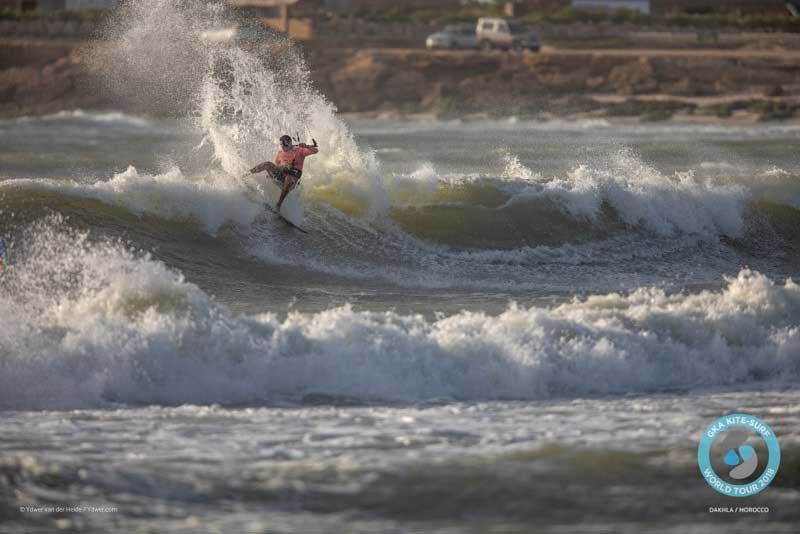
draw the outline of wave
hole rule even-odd
[[[18,190],[25,192],[46,191],[74,197],[93,199],[109,205],[121,207],[136,215],[151,215],[172,221],[197,223],[203,230],[213,235],[226,223],[247,227],[263,209],[259,204],[246,196],[243,187],[226,178],[212,177],[189,179],[176,168],[161,174],[141,174],[132,166],[125,171],[115,175],[109,180],[90,183],[82,183],[70,180],[12,179],[0,182],[0,191],[7,192]]]
[[[763,381],[796,382],[800,377],[800,287],[790,280],[778,285],[757,272],[743,270],[718,291],[670,295],[657,288],[641,288],[626,294],[596,295],[551,307],[511,306],[498,315],[467,311],[434,320],[391,312],[358,311],[347,305],[315,313],[236,315],[166,265],[114,242],[89,240],[86,234],[65,230],[57,217],[31,226],[14,251],[15,260],[3,275],[0,302],[0,409],[63,409],[125,403],[167,404],[260,403],[324,394],[366,400],[414,401],[442,397],[465,400],[496,399],[535,399],[737,385]]]
[[[655,278],[644,273],[669,267],[672,278],[682,272],[713,285],[719,276],[707,277],[689,267],[707,260],[710,273],[733,272],[746,263],[764,269],[758,258],[773,257],[790,264],[800,240],[800,212],[790,206],[753,198],[792,198],[778,189],[788,185],[784,179],[759,192],[740,185],[708,185],[687,177],[683,184],[653,175],[639,183],[628,165],[628,175],[582,169],[585,182],[541,178],[511,156],[502,177],[440,175],[429,162],[408,175],[389,176],[386,189],[397,204],[383,220],[362,219],[330,205],[313,187],[306,188],[301,197],[291,196],[287,207],[305,211],[306,225],[313,233],[299,239],[270,216],[263,216],[262,198],[246,189],[241,181],[223,173],[205,177],[185,177],[178,168],[159,174],[141,173],[132,167],[104,182],[19,179],[0,181],[0,204],[5,212],[19,214],[15,227],[49,208],[150,248],[154,236],[161,247],[184,259],[183,249],[171,241],[185,235],[181,228],[188,223],[260,264],[289,265],[339,278],[384,281],[399,287],[456,287],[520,291],[545,286],[556,293],[582,287],[583,280],[607,280],[605,287],[630,288],[619,272],[619,265],[638,265],[643,274],[636,284],[655,283]],[[187,261],[207,261],[219,249],[194,249]],[[135,220],[91,203],[95,201],[130,214]],[[719,227],[727,228],[734,239],[720,239]],[[571,213],[570,204],[587,207],[585,212]],[[645,222],[633,223],[636,214],[641,214]],[[567,267],[571,270],[556,276],[555,270]],[[722,260],[730,267],[717,268]]]
[[[135,116],[117,111],[107,111],[103,112],[95,111],[86,111],[80,109],[66,110],[52,114],[39,116],[25,116],[14,119],[17,124],[48,122],[69,121],[126,127],[141,128],[151,126],[151,121],[143,117]]]
[[[576,244],[564,243],[552,237],[556,224],[562,224],[565,237],[576,229],[564,216],[558,223],[559,210],[539,210],[538,219],[529,218],[531,246],[509,248],[516,243],[499,233],[482,248],[475,236],[470,237],[462,208],[455,208],[453,225],[441,224],[439,237],[446,245],[413,237],[415,218],[400,226],[388,220],[377,226],[319,204],[307,213],[306,226],[314,232],[300,239],[271,216],[258,217],[263,208],[251,196],[241,197],[235,188],[215,188],[214,182],[184,179],[177,170],[157,176],[140,174],[130,169],[106,183],[84,184],[73,182],[37,180],[8,180],[0,183],[0,208],[14,214],[5,230],[12,240],[31,220],[53,211],[69,218],[70,225],[94,228],[106,235],[120,237],[148,250],[155,246],[171,264],[219,262],[219,251],[237,249],[239,258],[258,262],[253,267],[259,271],[264,265],[291,265],[306,271],[324,273],[338,278],[383,281],[399,287],[445,288],[454,287],[507,290],[539,289],[543,283],[557,292],[576,287],[574,276],[587,269],[594,269],[594,279],[600,276],[596,269],[616,270],[615,263],[634,261],[669,261],[681,264],[686,253],[696,254],[696,237],[664,240],[625,234]],[[213,240],[187,248],[185,242],[194,230],[210,234]],[[554,279],[548,274],[559,267],[570,266],[577,271]],[[478,210],[474,221],[476,229],[485,224],[485,212]],[[438,220],[443,222],[448,210],[438,210]],[[401,222],[403,215],[395,211],[392,217]],[[451,247],[460,240],[466,250]],[[589,227],[582,237],[586,238],[592,233]],[[617,278],[610,270],[606,275]]]
[[[423,163],[412,173],[385,176],[381,188],[388,200],[384,218],[366,217],[365,222],[381,229],[390,221],[416,237],[457,248],[490,249],[559,244],[608,237],[616,232],[639,229],[662,236],[687,235],[741,237],[746,229],[748,214],[759,201],[800,208],[800,191],[793,176],[783,171],[765,175],[749,185],[696,179],[691,171],[666,177],[624,149],[593,165],[581,164],[565,175],[546,178],[523,165],[515,156],[507,153],[504,173],[496,177],[474,174],[442,174],[430,163]],[[164,173],[142,173],[131,167],[107,180],[92,181],[29,179],[8,179],[0,182],[0,190],[41,190],[97,200],[125,208],[137,215],[148,214],[175,221],[194,221],[213,236],[225,223],[248,227],[261,210],[259,195],[253,195],[253,188],[262,191],[261,177],[248,178],[247,183],[222,171],[194,177],[184,175],[177,166]],[[320,180],[320,174],[310,176],[298,193],[288,197],[301,216],[304,203],[324,216],[328,205],[355,219],[365,214],[358,206],[362,201],[344,184],[358,179],[356,175],[341,172]]]
[[[706,239],[746,237],[753,214],[764,201],[796,208],[800,194],[795,177],[788,172],[768,169],[746,181],[734,181],[724,177],[698,178],[692,170],[665,174],[648,165],[629,149],[619,149],[602,158],[579,164],[563,174],[547,177],[528,168],[512,153],[504,153],[505,168],[501,175],[495,177],[476,174],[452,175],[437,173],[431,164],[426,163],[409,175],[392,178],[386,186],[392,200],[393,218],[416,236],[459,247],[486,248],[510,248],[604,239],[621,232],[640,231],[659,236],[699,236]]]
[[[743,230],[747,193],[743,186],[718,184],[696,180],[692,173],[679,173],[672,177],[665,176],[653,168],[648,166],[628,151],[616,152],[602,165],[580,165],[564,177],[538,181],[538,187],[528,187],[510,200],[509,205],[537,198],[548,198],[559,202],[565,211],[573,216],[596,220],[604,205],[610,205],[623,223],[633,226],[642,226],[654,232],[665,235],[678,233],[740,236]],[[512,169],[519,175],[521,169]]]
[[[504,174],[496,178],[477,175],[440,175],[431,163],[424,163],[412,174],[387,176],[383,189],[390,197],[389,219],[367,218],[367,222],[385,230],[387,223],[395,223],[414,236],[457,248],[478,249],[515,248],[522,246],[551,245],[607,237],[622,226],[646,228],[662,235],[685,234],[741,236],[749,194],[740,186],[715,185],[695,181],[690,174],[677,179],[664,178],[634,158],[621,157],[620,171],[580,166],[563,178],[546,179],[523,166],[515,157],[509,156]],[[130,167],[107,180],[81,182],[73,180],[9,179],[0,182],[0,191],[26,190],[54,192],[73,197],[89,198],[126,209],[136,215],[151,215],[174,221],[193,221],[213,236],[225,223],[247,228],[263,209],[252,189],[261,189],[260,178],[249,178],[247,184],[223,172],[199,177],[186,177],[177,166],[164,173],[147,174]],[[358,218],[357,198],[351,197],[341,183],[353,177],[338,175],[325,184],[312,176],[299,192],[290,196],[290,207],[295,206],[301,215],[303,204],[332,207]],[[325,209],[316,209],[324,217]]]
[[[350,116],[347,120],[361,133],[372,135],[389,135],[396,134],[407,135],[433,132],[452,131],[461,134],[467,132],[476,134],[485,139],[488,131],[500,137],[504,133],[516,136],[523,136],[528,133],[551,132],[574,132],[579,134],[588,130],[609,130],[614,137],[622,137],[639,138],[653,136],[663,140],[674,138],[686,140],[695,136],[700,140],[738,138],[746,137],[754,138],[800,134],[800,125],[791,123],[766,123],[741,125],[721,124],[627,123],[602,119],[521,119],[513,117],[504,120],[492,119],[439,119],[432,117],[405,119],[370,118],[366,119]]]

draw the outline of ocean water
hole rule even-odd
[[[800,285],[800,126],[775,123],[737,126],[503,121],[463,122],[344,121],[311,85],[300,57],[280,42],[259,48],[204,44],[199,35],[225,18],[215,6],[178,9],[168,1],[146,0],[109,30],[112,45],[96,51],[103,89],[176,108],[172,117],[80,110],[0,121],[0,234],[8,244],[7,264],[0,277],[0,531],[249,532],[794,532],[800,518]],[[737,412],[752,413],[773,426],[782,447],[781,469],[769,489],[741,503],[708,488],[697,467],[697,441],[718,416]],[[302,235],[262,208],[276,192],[245,170],[275,155],[277,136],[286,132],[319,140],[321,154],[308,158],[301,186],[285,206],[310,232]],[[770,509],[768,513],[711,513],[708,508],[741,505]],[[59,507],[99,507],[109,511],[47,511]],[[152,59],[158,51],[171,57],[168,69]]]

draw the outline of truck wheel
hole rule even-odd
[[[494,48],[491,42],[487,40],[483,40],[480,44],[481,49],[485,51],[490,51]]]

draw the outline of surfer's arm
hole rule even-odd
[[[318,147],[314,146],[310,146],[305,144],[300,144],[299,146],[303,152],[303,156],[314,155],[312,154],[317,154],[319,151]]]

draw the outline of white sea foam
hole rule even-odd
[[[681,233],[740,236],[744,228],[744,215],[749,197],[747,190],[742,186],[697,180],[691,172],[666,176],[646,164],[628,150],[620,150],[606,160],[579,165],[566,175],[547,180],[539,180],[537,185],[524,190],[511,199],[510,203],[524,202],[532,198],[548,198],[557,201],[566,212],[576,217],[594,219],[599,215],[604,204],[610,205],[624,222],[631,225],[640,225],[659,234]],[[518,162],[507,171],[512,176],[522,176],[525,181],[529,180]]]
[[[520,162],[518,156],[508,153],[504,153],[503,158],[505,165],[503,173],[503,177],[512,180],[534,183],[541,181],[542,179],[541,175],[534,172]]]
[[[408,174],[397,173],[387,179],[386,191],[391,195],[392,205],[405,205],[417,203],[425,204],[434,198],[442,180],[432,162],[421,162],[414,171]]]
[[[0,189],[19,187],[55,191],[63,194],[95,199],[111,205],[120,206],[137,215],[149,214],[175,221],[190,221],[198,224],[210,234],[216,233],[223,224],[229,223],[245,226],[249,225],[262,210],[260,205],[247,197],[239,187],[225,178],[215,177],[188,179],[176,168],[161,174],[141,174],[132,166],[125,171],[115,175],[109,180],[86,184],[73,181],[17,179],[0,182]]]
[[[758,180],[752,187],[758,197],[770,202],[800,209],[800,182],[797,178],[797,171],[791,172],[785,169],[774,166],[771,166],[759,173]]]
[[[26,409],[101,406],[110,401],[133,403],[219,403],[258,402],[317,393],[372,399],[414,400],[444,397],[460,399],[539,398],[737,384],[766,380],[796,382],[800,376],[800,286],[791,281],[777,285],[761,274],[744,270],[720,291],[669,295],[658,289],[642,288],[628,294],[599,295],[552,307],[521,307],[513,305],[496,317],[480,312],[464,312],[432,321],[417,315],[358,311],[346,306],[311,314],[237,316],[165,265],[108,243],[92,244],[79,234],[53,230],[57,222],[32,228],[24,249],[15,252],[18,261],[4,275],[0,309],[0,407]]]
[[[15,119],[16,122],[21,123],[56,121],[68,121],[68,120],[117,126],[126,126],[130,127],[143,128],[151,125],[151,121],[145,118],[132,115],[117,111],[95,112],[76,109],[74,110],[65,110],[52,114],[41,116],[25,116]]]

